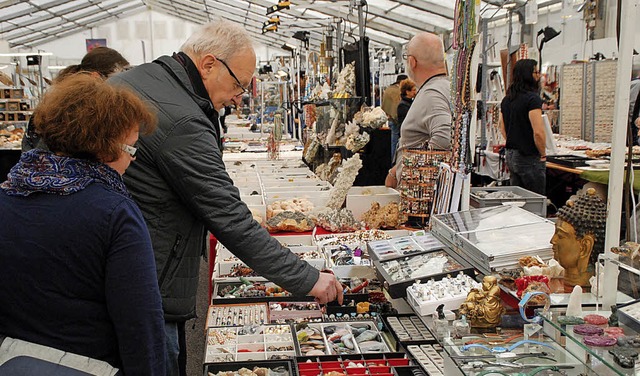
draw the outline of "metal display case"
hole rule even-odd
[[[433,217],[432,226],[432,232],[446,244],[451,246],[457,254],[470,261],[483,273],[488,274],[496,270],[517,267],[518,258],[528,255],[537,255],[546,260],[553,256],[550,242],[555,230],[555,226],[552,222],[516,206],[506,205],[438,215]]]

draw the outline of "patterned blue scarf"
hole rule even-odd
[[[0,188],[9,196],[27,196],[33,193],[43,193],[63,195],[69,195],[80,191],[93,183],[101,183],[109,189],[128,197],[130,196],[119,173],[105,164],[77,158],[58,156],[50,152],[39,149],[34,149],[22,154],[20,160],[10,171],[8,175],[8,180],[1,184]]]

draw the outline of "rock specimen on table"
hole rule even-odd
[[[362,162],[358,153],[345,161],[340,169],[334,184],[334,187],[331,191],[330,199],[327,204],[327,207],[337,209],[341,208],[346,198],[348,191],[352,186],[357,176],[359,171],[362,166]]]
[[[378,202],[373,202],[370,209],[362,215],[362,219],[369,229],[378,229],[382,228],[389,229],[396,228],[399,223],[399,207],[397,202],[392,202],[382,207]]]
[[[363,229],[362,223],[357,221],[350,210],[345,208],[338,210],[331,208],[323,208],[313,214],[316,216],[317,224],[326,230],[337,233],[342,233],[351,232]]]
[[[266,223],[268,232],[288,231],[295,232],[303,232],[312,230],[314,226],[314,223],[312,219],[304,213],[291,211],[284,211],[269,219]]]

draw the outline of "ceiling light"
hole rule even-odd
[[[271,31],[276,32],[278,29],[278,25],[276,24],[272,24],[268,26],[263,26],[262,30],[262,34],[264,34],[267,32]]]
[[[277,5],[272,5],[274,6],[267,7],[266,12],[267,15],[277,12],[284,9],[290,9],[290,1],[279,1]]]

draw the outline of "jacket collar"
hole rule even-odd
[[[186,67],[181,64],[181,63],[171,56],[161,56],[153,62],[160,65],[171,75],[172,75],[181,86],[183,86],[192,98],[203,111],[208,118],[215,124],[217,124],[219,116],[207,94],[204,96],[197,94],[202,90],[196,90],[192,81],[197,81],[204,89],[204,85],[199,75],[196,77],[191,77]],[[190,59],[188,60],[193,64]]]

